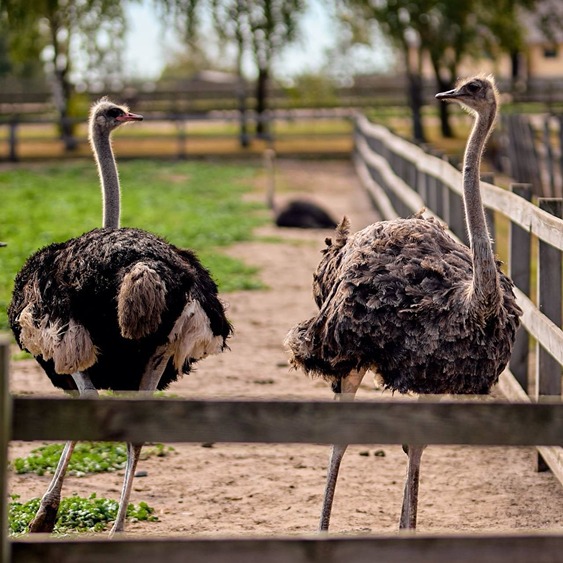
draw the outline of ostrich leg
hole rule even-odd
[[[118,512],[113,526],[110,532],[110,538],[116,533],[123,532],[130,494],[135,473],[143,443],[127,443],[127,463]],[[140,384],[139,391],[154,392],[156,389],[171,355],[162,349],[158,349],[154,354],[148,364]]]
[[[47,490],[41,500],[40,506],[34,518],[29,526],[30,533],[51,533],[54,528],[60,502],[63,483],[64,479],[72,453],[77,442],[75,441],[70,441],[66,443],[60,458],[54,475]],[[71,375],[77,386],[80,398],[98,398],[98,392],[92,384],[89,377],[80,372]]]
[[[417,521],[417,510],[421,457],[427,445],[404,445],[403,448],[408,457],[407,473],[405,483],[403,501],[399,529],[415,529]],[[419,395],[418,401],[423,401],[427,398],[423,395]]]
[[[328,531],[333,501],[340,465],[345,452],[347,448],[347,444],[334,444],[332,449],[327,476],[327,480],[324,497],[320,522],[319,531]],[[366,370],[353,371],[340,381],[340,391],[334,394],[336,399],[342,401],[353,401],[358,388],[365,374]]]
[[[417,520],[417,510],[419,482],[421,458],[426,445],[418,446],[403,446],[408,456],[408,460],[407,475],[405,483],[403,502],[402,506],[400,524],[400,529],[415,529]]]

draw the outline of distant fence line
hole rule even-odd
[[[217,109],[238,109],[241,99],[241,85],[234,76],[225,76],[223,81],[210,81],[196,78],[186,79],[105,84],[94,91],[83,91],[78,96],[91,102],[103,93],[138,106],[139,111],[174,113],[185,113]],[[284,86],[274,83],[269,90],[269,107],[273,109],[286,109],[297,106],[304,107],[350,107],[363,108],[377,106],[404,106],[408,105],[406,77],[402,74],[394,75],[368,75],[355,77],[350,85],[334,84],[328,79],[317,86]],[[19,113],[44,113],[53,111],[52,93],[46,80],[3,77],[0,81],[0,113],[6,114]],[[563,103],[563,76],[550,78],[531,78],[516,84],[500,77],[497,81],[502,91],[507,93],[513,103],[540,103],[549,106]],[[425,103],[433,103],[436,90],[436,80],[425,77],[422,82],[422,98]],[[242,90],[248,108],[255,107],[255,83],[247,80]]]
[[[269,110],[261,116],[252,111],[248,111],[243,115],[237,111],[223,110],[192,114],[181,113],[173,114],[145,114],[144,122],[169,126],[168,132],[157,134],[152,140],[153,146],[166,141],[172,142],[175,146],[167,152],[167,156],[186,158],[192,152],[190,141],[215,139],[235,141],[240,147],[249,146],[255,141],[272,145],[277,141],[304,138],[311,136],[320,139],[349,137],[356,110],[342,108],[322,109]],[[16,162],[22,159],[23,147],[33,143],[41,143],[42,147],[35,158],[40,158],[51,148],[50,153],[70,157],[82,154],[75,150],[86,143],[85,133],[77,132],[70,143],[74,150],[64,150],[69,140],[62,138],[58,133],[58,121],[51,118],[36,118],[13,116],[7,120],[0,119],[0,161]],[[146,156],[146,136],[131,134],[118,137],[130,143],[129,157]],[[316,131],[316,125],[324,121],[340,121],[345,120],[351,124],[345,132]],[[283,122],[295,125],[306,123],[312,124],[309,130],[300,128],[294,133],[290,131],[281,132],[275,127]],[[201,123],[213,129],[226,124],[231,127],[223,132],[202,132]],[[85,119],[67,118],[66,122],[76,126],[86,124]],[[265,133],[256,134],[257,123],[265,124]],[[37,127],[45,129],[43,133],[37,133]],[[316,151],[313,144],[310,152]]]

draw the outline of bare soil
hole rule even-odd
[[[146,501],[157,510],[158,523],[128,523],[127,532],[132,535],[286,535],[316,532],[330,447],[314,445],[172,444],[174,449],[167,457],[142,460],[138,469],[148,474],[135,480],[131,502]],[[290,326],[314,313],[310,281],[328,232],[278,229],[272,225],[259,229],[265,240],[231,247],[227,252],[259,268],[267,290],[226,294],[235,330],[230,352],[202,361],[196,372],[171,386],[170,392],[182,397],[195,398],[324,398],[331,397],[330,387],[322,380],[311,380],[299,372],[289,370],[282,342]],[[498,531],[563,528],[563,488],[550,472],[536,473],[534,448],[430,446],[423,457],[419,506],[419,532]],[[344,459],[334,505],[331,532],[338,533],[394,532],[398,525],[406,458],[400,446],[351,446]],[[278,162],[279,199],[305,195],[326,207],[338,218],[345,214],[351,219],[353,229],[359,229],[377,219],[355,176],[352,166],[346,162],[301,162],[287,160]],[[118,498],[124,472],[67,478],[63,493]],[[11,386],[14,393],[57,394],[32,360],[13,363]],[[11,475],[8,489],[26,500],[43,494],[50,476]],[[384,394],[367,376],[357,396],[367,398]],[[38,443],[12,443],[10,457],[24,455]],[[254,197],[264,197],[265,178],[259,179]]]

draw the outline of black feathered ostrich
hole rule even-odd
[[[275,200],[275,162],[276,154],[273,149],[266,149],[264,152],[264,162],[268,177],[267,202],[268,207],[273,210],[275,223],[277,227],[300,228],[306,229],[317,228],[323,228],[334,229],[337,225],[336,221],[320,206],[310,201],[301,199],[291,200],[281,207],[278,207]]]
[[[453,90],[438,94],[437,98],[459,103],[474,115],[475,121],[466,149],[463,172],[463,193],[470,248],[456,242],[439,222],[416,215],[411,218],[379,222],[351,235],[346,217],[337,230],[335,243],[329,241],[313,280],[314,298],[320,310],[316,316],[294,327],[286,338],[293,365],[330,381],[337,398],[353,398],[367,369],[377,372],[387,388],[403,393],[434,394],[487,394],[508,362],[521,312],[515,301],[511,282],[501,271],[493,253],[480,194],[479,175],[481,155],[497,114],[498,95],[493,77],[479,76],[462,82]],[[409,459],[400,524],[401,528],[416,528],[419,469],[424,445],[407,448]],[[339,467],[347,445],[333,445],[320,524],[320,530],[328,530],[330,515]]]
[[[89,122],[89,137],[99,169],[103,194],[104,226],[62,243],[51,244],[31,256],[16,277],[12,301],[8,310],[11,327],[19,346],[33,354],[55,386],[69,392],[78,392],[81,397],[96,397],[99,389],[152,391],[165,388],[182,374],[188,373],[193,362],[224,350],[231,330],[213,280],[191,251],[177,248],[151,233],[132,228],[119,228],[120,212],[120,192],[118,175],[110,140],[110,133],[123,123],[140,120],[143,116],[136,115],[104,98],[92,107]],[[30,526],[31,532],[49,532],[53,529],[60,500],[63,479],[75,442],[68,442],[64,450],[52,481]],[[128,458],[118,514],[111,533],[122,532],[133,479],[142,444],[128,444]]]

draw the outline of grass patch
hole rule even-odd
[[[103,442],[80,442],[76,446],[71,457],[67,471],[68,475],[83,476],[89,473],[112,472],[125,468],[127,457],[127,448],[125,443]],[[32,450],[29,456],[22,458],[15,458],[11,463],[11,467],[16,474],[34,473],[41,476],[47,473],[54,473],[63,450],[64,444],[48,444]],[[163,457],[174,449],[158,443],[148,445],[143,448],[140,459],[145,459],[152,456]]]
[[[251,240],[254,228],[269,220],[262,203],[244,201],[243,195],[253,189],[252,182],[258,170],[251,165],[205,163],[199,162],[165,162],[149,160],[119,162],[122,191],[122,225],[142,228],[162,236],[177,246],[190,248],[196,251],[217,282],[221,291],[260,288],[256,270],[224,255],[219,248],[238,242]],[[77,162],[37,166],[30,169],[18,168],[0,171],[0,196],[2,203],[0,238],[9,245],[0,251],[0,330],[7,328],[6,310],[11,295],[14,277],[28,256],[45,245],[77,236],[101,224],[101,198],[96,168],[91,160]]]
[[[54,532],[59,534],[71,532],[103,532],[116,517],[119,505],[117,501],[97,497],[95,493],[86,499],[75,495],[61,500]],[[29,525],[40,505],[40,499],[36,498],[24,503],[20,502],[18,495],[12,495],[9,505],[8,514],[9,533],[13,535],[24,534],[27,530]],[[154,509],[144,502],[140,502],[138,505],[128,504],[127,519],[134,521],[155,521],[159,519],[154,515]]]

